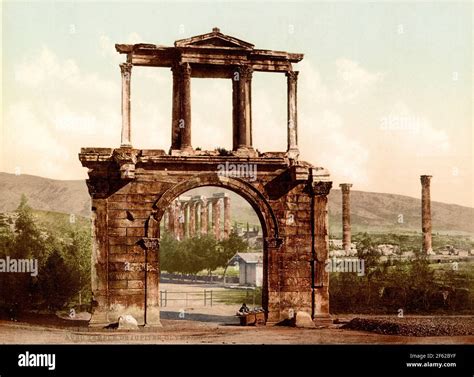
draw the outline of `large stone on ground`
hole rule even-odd
[[[295,327],[306,328],[313,328],[316,326],[315,325],[310,315],[306,312],[302,311],[298,311],[295,316],[294,325]]]
[[[118,326],[118,330],[138,330],[138,323],[136,319],[133,316],[129,315],[119,316]]]

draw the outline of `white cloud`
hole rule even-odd
[[[21,165],[23,171],[54,178],[73,178],[84,174],[84,170],[77,159],[77,154],[82,146],[110,146],[118,143],[120,135],[120,73],[115,81],[100,78],[97,74],[81,71],[73,59],[62,59],[47,47],[43,47],[37,53],[29,56],[15,68],[14,75],[18,90],[22,93],[21,100],[11,103],[6,109],[5,135],[12,141],[5,146],[7,155],[16,157],[7,163],[11,169]],[[16,153],[20,149],[24,153]]]
[[[352,103],[372,90],[376,84],[380,82],[383,77],[381,73],[371,73],[359,65],[359,63],[348,59],[338,59],[336,62],[336,82],[333,95],[335,101],[344,103],[347,102]]]
[[[299,142],[302,158],[316,165],[328,168],[334,181],[346,181],[358,184],[366,184],[370,176],[368,169],[368,164],[371,152],[366,140],[352,129],[354,125],[350,116],[345,110],[343,105],[357,101],[363,96],[368,95],[376,83],[380,81],[382,77],[380,73],[371,73],[362,68],[358,63],[345,59],[338,59],[335,64],[337,73],[335,82],[330,86],[323,81],[320,74],[312,63],[308,60],[298,66],[303,73],[299,83]]]
[[[452,151],[450,139],[446,131],[435,127],[430,119],[424,115],[413,111],[407,104],[402,101],[398,101],[388,110],[387,115],[380,117],[380,128],[384,142],[390,149],[392,154],[407,154],[419,157],[437,156],[437,157],[449,155]]]

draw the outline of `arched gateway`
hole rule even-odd
[[[210,33],[175,42],[174,48],[146,44],[116,45],[117,51],[127,55],[127,62],[120,65],[122,76],[122,142],[120,148],[82,148],[79,158],[83,166],[90,168],[87,183],[92,200],[94,238],[92,257],[92,288],[97,304],[90,325],[101,325],[116,321],[121,314],[132,314],[143,324],[159,326],[159,223],[166,209],[177,196],[193,188],[212,185],[230,189],[241,195],[252,205],[262,224],[264,240],[264,265],[263,302],[270,323],[286,318],[289,310],[309,312],[313,318],[329,315],[328,280],[325,264],[328,254],[328,232],[327,199],[332,183],[326,170],[298,160],[297,133],[297,106],[296,93],[298,72],[293,71],[292,64],[300,61],[304,55],[257,49],[251,44],[223,34],[216,28]],[[132,66],[172,67],[173,76],[172,140],[169,154],[162,150],[139,150],[131,146],[130,107],[130,80]],[[194,150],[191,145],[190,77],[228,78],[233,81],[233,150],[228,152]],[[288,86],[288,147],[286,152],[258,153],[252,145],[251,102],[251,83],[253,71],[286,73]]]

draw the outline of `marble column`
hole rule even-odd
[[[292,159],[296,159],[299,154],[297,134],[297,85],[298,71],[289,71],[286,73],[287,79],[287,147],[287,153],[288,157]]]
[[[346,253],[350,252],[351,248],[351,230],[350,207],[350,189],[352,186],[352,184],[345,183],[340,185],[342,194],[342,216],[343,238],[343,247]]]
[[[188,234],[189,232],[189,237],[193,237],[195,236],[196,224],[196,213],[195,209],[196,209],[197,202],[193,201],[190,201],[189,204],[189,227]]]
[[[227,239],[229,238],[231,230],[231,226],[230,205],[230,197],[226,194],[223,199],[224,203],[224,238]]]
[[[122,103],[121,107],[122,117],[121,147],[131,147],[131,123],[130,121],[131,117],[130,113],[131,107],[131,88],[130,84],[132,64],[130,63],[122,63],[120,65],[122,80]]]
[[[168,224],[167,229],[168,233],[172,236],[174,236],[175,228],[175,202],[173,201],[169,207],[167,211],[168,213]]]
[[[213,199],[212,202],[212,223],[214,234],[216,240],[220,240],[221,239],[220,220],[220,199]]]
[[[182,239],[181,234],[181,222],[180,224],[181,207],[179,201],[174,200],[174,205],[174,238],[178,239]]]
[[[180,103],[181,107],[181,117],[179,121],[180,137],[180,149],[185,150],[192,149],[191,142],[191,68],[188,62],[182,65],[181,74],[181,99]]]
[[[427,175],[421,175],[420,178],[422,186],[422,222],[423,244],[423,252],[427,254],[432,253],[432,228],[431,209],[430,186],[430,181],[433,176]]]
[[[200,212],[200,216],[201,224],[200,222],[201,231],[200,231],[202,236],[208,233],[208,203],[206,199],[201,200]]]
[[[234,105],[237,105],[237,112],[233,114],[237,125],[235,132],[236,145],[234,145],[234,149],[247,151],[248,150],[252,150],[252,135],[251,112],[251,86],[253,69],[249,66],[239,66],[237,73],[238,73],[237,79],[238,78],[237,84],[233,84],[234,95],[233,93]]]

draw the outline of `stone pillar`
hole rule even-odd
[[[352,186],[352,184],[344,183],[346,184],[340,184],[342,195],[342,217],[343,239],[343,247],[346,253],[347,254],[351,249],[351,231],[350,208],[350,189]]]
[[[171,150],[177,150],[181,149],[180,138],[180,128],[181,110],[180,106],[181,100],[180,92],[181,84],[181,69],[179,65],[175,65],[171,68],[172,72],[173,81],[172,94],[172,135]]]
[[[172,66],[173,80],[172,120],[172,132],[171,151],[187,151],[192,150],[191,141],[191,67],[189,63],[179,63]]]
[[[189,218],[188,214],[189,206],[189,202],[185,202],[183,203],[182,204],[182,208],[183,220],[184,220],[182,224],[183,230],[183,239],[189,237]]]
[[[206,199],[202,199],[200,209],[200,218],[201,222],[200,225],[201,229],[200,231],[201,235],[203,235],[207,234],[208,230],[208,203]]]
[[[159,300],[160,291],[159,290],[159,275],[160,277],[158,254],[159,256],[159,237],[155,238],[144,237],[141,241],[141,245],[144,250],[145,255],[144,272],[145,270],[144,288],[145,292],[144,315],[144,326],[161,327],[160,317]]]
[[[240,120],[239,111],[240,111],[239,106],[239,89],[240,73],[237,71],[235,71],[232,80],[232,113],[233,135],[233,151],[237,150],[239,146],[239,118]]]
[[[186,232],[185,233],[186,225],[186,208],[185,203],[181,202],[179,202],[179,231],[178,238],[179,240],[183,240],[185,238]]]
[[[423,244],[423,252],[427,254],[432,253],[432,229],[431,210],[430,187],[430,181],[433,176],[427,175],[421,175],[420,178],[422,186],[422,222]]]
[[[297,130],[297,85],[298,71],[289,71],[286,73],[287,79],[287,146],[287,156],[291,159],[296,159],[299,155],[298,143]]]
[[[189,237],[193,237],[195,236],[196,224],[196,210],[197,202],[193,201],[189,201],[189,227],[188,234],[189,232]]]
[[[231,230],[231,226],[230,205],[230,198],[226,193],[223,200],[224,202],[224,239],[228,239],[230,235]]]
[[[268,268],[264,268],[263,275],[262,304],[264,308],[268,308],[267,321],[271,323],[276,323],[282,320],[281,314],[282,308],[280,276],[280,265],[282,265],[281,250],[283,242],[283,239],[274,237],[265,237],[264,240],[264,258],[266,258],[266,263],[264,263]]]
[[[91,326],[103,326],[109,323],[108,318],[109,303],[108,278],[108,248],[107,225],[107,199],[102,199],[92,198],[92,224],[93,228],[92,241],[91,270],[91,286],[94,300],[96,301],[96,307],[92,309],[92,315],[89,324]]]
[[[179,201],[174,200],[174,205],[174,238],[178,239],[182,239],[181,234],[181,222],[180,224],[181,207]]]
[[[328,221],[328,202],[327,197],[332,186],[332,182],[326,181],[317,181],[312,183],[313,193],[312,204],[313,226],[312,232],[313,242],[313,305],[313,318],[324,317],[329,317],[329,274],[326,270],[325,266],[328,258],[329,252]]]
[[[212,223],[214,234],[216,240],[220,240],[221,235],[220,226],[220,199],[213,199],[212,202]]]
[[[233,148],[247,153],[249,150],[253,150],[252,145],[252,138],[251,131],[252,127],[251,122],[251,85],[253,69],[249,66],[239,66],[238,73],[238,84],[232,87],[237,90],[236,99],[238,111],[237,128],[236,132],[237,140],[237,145]]]
[[[187,150],[192,149],[191,142],[191,68],[189,63],[181,65],[181,96],[180,94],[181,119],[179,120],[180,138],[180,150]]]
[[[173,201],[170,205],[167,211],[168,213],[168,225],[167,229],[169,234],[173,237],[174,236],[175,228],[175,202]]]
[[[122,80],[122,104],[121,108],[122,116],[122,124],[121,143],[121,147],[132,147],[131,142],[130,103],[130,93],[131,95],[130,84],[132,64],[130,63],[122,63],[120,65]]]

